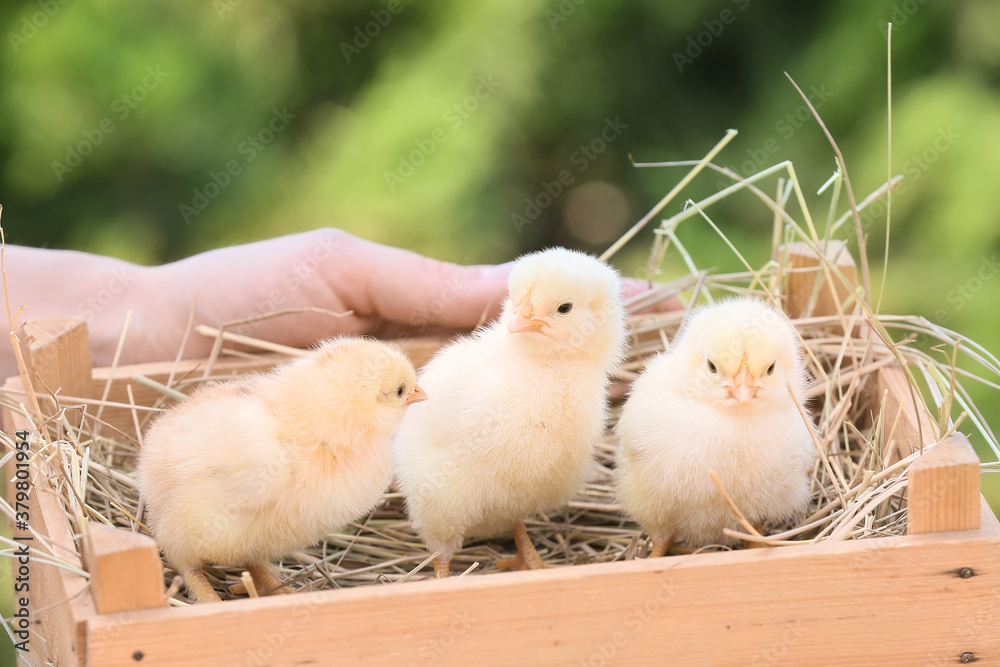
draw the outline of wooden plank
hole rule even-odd
[[[774,260],[781,262],[787,254],[788,268],[785,309],[793,319],[808,316],[819,316],[836,315],[844,306],[849,297],[853,295],[857,286],[857,269],[855,261],[844,241],[830,240],[819,246],[822,253],[844,274],[850,286],[835,278],[827,283],[818,254],[805,242],[797,242],[777,247]],[[815,306],[810,310],[809,304],[816,292]],[[832,328],[843,333],[843,329],[838,325]],[[817,293],[817,282],[823,283]]]
[[[92,368],[87,325],[85,319],[74,317],[62,318],[49,318],[28,320],[21,328],[19,336],[28,373],[36,392],[42,393],[48,391],[69,395],[86,397],[90,396]]]
[[[984,532],[995,533],[1000,534],[1000,519],[994,511],[989,503],[981,493],[979,497],[980,507],[980,530]]]
[[[86,590],[88,583],[86,578],[57,565],[51,565],[32,560],[30,564],[29,608],[34,622],[40,622],[31,640],[29,657],[37,664],[43,664],[39,657],[43,652],[61,666],[82,665],[85,642],[83,619],[96,613],[91,597]],[[51,556],[75,568],[83,569],[68,519],[57,495],[39,475],[37,465],[33,463],[31,469],[32,488],[29,500],[30,526],[33,531],[43,536],[52,547]],[[23,417],[9,411],[4,411],[5,428],[12,432],[30,429],[29,423]],[[45,543],[32,537],[23,543],[46,554]],[[27,531],[14,531],[17,536],[31,536]],[[38,633],[44,636],[44,646],[40,645]]]
[[[291,358],[287,355],[261,352],[258,360],[235,356],[221,356],[214,366],[212,375],[226,375],[265,370]],[[424,336],[387,341],[399,345],[417,368],[425,364],[435,352],[452,339],[444,336]],[[113,383],[117,383],[137,375],[143,375],[163,383],[169,376],[174,367],[174,361],[163,361],[120,366],[115,370]],[[183,359],[176,366],[175,377],[193,377],[195,371],[200,371],[205,367],[206,359]],[[95,383],[105,383],[111,375],[111,368],[101,367],[93,369],[92,377]]]
[[[403,351],[409,358],[413,364],[418,370],[430,360],[442,347],[451,342],[455,338],[452,336],[422,336],[403,339],[398,339],[389,341],[400,346]]]
[[[90,587],[98,613],[105,614],[136,609],[146,609],[166,606],[163,584],[163,569],[158,549],[152,537],[90,521],[88,528],[88,540],[87,569],[90,574]]]
[[[1000,574],[989,571],[1000,555],[1000,523],[980,498],[981,530],[691,556],[382,586],[230,602],[179,609],[126,610],[100,615],[80,604],[71,609],[65,626],[75,652],[66,653],[65,636],[55,637],[61,664],[125,665],[266,664],[501,664],[647,664],[657,656],[679,664],[886,664],[955,663],[963,652],[986,662],[1000,658],[1000,603],[995,596]],[[57,511],[47,511],[72,545],[68,521],[53,496]],[[926,465],[929,471],[952,471],[952,456],[938,466]],[[233,369],[247,368],[247,360],[236,360]],[[913,614],[914,609],[934,609],[934,614]],[[158,371],[168,373],[172,364],[159,364]],[[423,348],[429,358],[439,344]],[[372,641],[375,633],[391,640]],[[51,620],[44,628],[52,639]]]
[[[127,405],[129,401],[127,386],[131,388],[136,405],[149,406],[161,397],[160,393],[136,382],[131,378],[141,375],[165,384],[174,369],[174,362],[149,362],[139,364],[119,366],[112,377],[112,368],[93,368],[89,389],[81,394],[62,393],[60,397],[63,405],[89,403],[88,413],[93,415],[97,413],[96,400],[103,395],[108,379],[112,378],[107,401]],[[224,357],[217,361],[213,369],[213,376],[235,375],[250,372],[265,372],[277,364],[288,360],[289,356],[263,352],[260,359],[248,359],[240,357]],[[428,336],[394,341],[409,357],[416,367],[421,367],[450,339],[442,336]],[[101,419],[130,437],[136,438],[132,410],[126,407],[107,406],[103,409]],[[177,367],[174,378],[195,378],[204,367],[205,359],[181,360]],[[13,392],[24,391],[20,379],[16,376],[8,379],[3,387]],[[138,411],[140,426],[144,428],[149,418],[157,413]],[[105,429],[101,434],[116,439],[120,439],[112,429]],[[49,402],[45,395],[40,395],[39,400],[43,403]]]
[[[9,525],[14,545],[11,549],[9,564],[13,609],[4,611],[19,612],[21,608],[21,599],[26,597],[29,617],[28,637],[22,635],[23,629],[12,619],[10,623],[11,630],[15,632],[15,644],[26,640],[29,651],[26,655],[39,662],[44,653],[45,641],[40,629],[38,610],[41,606],[37,600],[37,590],[32,591],[33,567],[29,552],[27,564],[20,561],[25,555],[23,549],[29,549],[35,540],[28,530],[19,528],[14,520],[4,517],[4,521]],[[7,482],[6,487],[6,496],[8,504],[17,511],[24,511],[24,504],[18,505],[16,483],[17,459],[13,456],[3,468]],[[8,451],[15,451],[19,439],[5,408],[4,413],[4,438],[0,441],[3,445],[0,454],[6,455]],[[24,660],[20,651],[15,647],[15,664],[19,667],[33,667]],[[27,509],[30,517],[38,509],[29,496]],[[7,438],[13,440],[9,444]]]
[[[954,531],[975,530],[980,528],[980,460],[964,434],[956,433],[943,441],[918,459],[909,469],[908,534],[916,534]]]
[[[92,369],[86,323],[80,318],[31,319],[19,330],[23,356],[33,386],[40,397],[57,392],[59,396],[72,393],[89,395]],[[58,565],[33,559],[30,565],[31,571],[30,607],[41,624],[46,640],[45,650],[61,665],[83,664],[83,618],[94,613],[92,601],[86,593],[87,579]],[[83,569],[69,521],[58,496],[35,460],[30,467],[31,488],[29,502],[30,528],[42,538],[25,541],[30,547],[48,555],[48,559],[64,563],[79,570]],[[12,431],[33,429],[27,419],[13,411],[5,410],[4,423]],[[20,385],[20,378],[11,378],[5,386]]]
[[[103,395],[108,379],[112,378],[107,401],[127,405],[129,401],[127,386],[131,388],[136,405],[151,406],[162,396],[158,391],[135,382],[132,378],[139,374],[165,384],[174,369],[174,362],[153,362],[120,366],[115,369],[112,377],[112,368],[93,368],[90,384],[86,392],[76,394],[62,393],[61,398],[63,405],[78,403],[89,403],[88,413],[94,415],[97,411],[95,400]],[[213,376],[235,375],[250,372],[265,372],[277,364],[288,360],[289,356],[271,353],[262,353],[259,360],[239,357],[224,357],[217,361],[213,369]],[[450,339],[442,336],[428,336],[392,341],[400,346],[418,369]],[[126,407],[108,406],[102,410],[101,419],[129,437],[135,438],[135,428],[131,409]],[[175,378],[196,378],[204,367],[206,359],[181,360],[176,369]],[[23,389],[19,377],[8,378],[5,388],[15,391]],[[142,429],[154,413],[147,411],[138,411],[140,425]],[[121,439],[110,429],[105,429],[101,434],[116,439]],[[48,403],[46,396],[39,395],[41,403]]]
[[[60,667],[84,664],[84,620],[96,613],[91,597],[87,592],[87,579],[60,566],[34,562],[31,566],[33,608],[38,610],[48,650]],[[81,561],[64,511],[54,491],[40,484],[34,488],[31,515],[31,527],[47,537],[54,549],[53,556],[72,566],[82,570]],[[44,551],[43,546],[36,540],[31,545]]]
[[[919,392],[915,388],[916,407],[914,405],[906,375],[898,363],[876,370],[878,394],[874,399],[880,403],[883,395],[887,390],[884,417],[886,438],[895,427],[893,434],[900,458],[904,458],[920,448],[937,442],[938,428],[934,419],[928,410]]]
[[[133,666],[138,655],[147,666],[169,665],[438,664],[513,665],[647,665],[653,663],[732,665],[797,664],[852,665],[954,664],[963,652],[988,662],[1000,659],[1000,569],[1000,531],[985,530],[695,555],[360,588],[137,612],[125,621],[98,616],[87,620],[87,642],[102,645],[101,654],[90,652],[94,667]]]

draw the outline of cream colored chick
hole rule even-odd
[[[448,576],[450,559],[466,538],[480,538],[513,531],[519,557],[498,564],[499,567],[544,567],[522,524],[526,517],[564,505],[582,488],[591,473],[593,449],[604,430],[608,376],[619,364],[627,338],[617,272],[599,260],[579,252],[558,248],[522,256],[509,273],[509,296],[498,319],[469,338],[459,340],[436,355],[421,372],[419,381],[435,399],[408,411],[392,444],[397,476],[414,527],[431,551],[436,551],[435,572],[438,577]]]
[[[616,465],[616,492],[623,507],[648,533],[654,541],[653,556],[662,556],[674,538],[691,546],[737,543],[722,532],[724,528],[741,529],[709,475],[712,469],[743,515],[755,525],[785,520],[803,511],[810,498],[809,471],[816,455],[815,446],[793,399],[803,402],[806,374],[797,336],[787,316],[762,301],[750,298],[734,298],[694,311],[668,351],[653,359],[635,382],[616,428],[620,443]]]
[[[391,478],[391,437],[407,405],[428,397],[416,384],[414,367],[398,348],[370,339],[341,338],[327,341],[309,354],[264,374],[204,387],[157,419],[145,436],[138,466],[138,481],[151,529],[168,562],[184,576],[188,590],[199,601],[219,601],[200,568],[209,562],[248,568],[262,594],[281,587],[269,562],[316,542],[377,506]]]

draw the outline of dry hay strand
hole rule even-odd
[[[887,412],[875,378],[880,368],[898,363],[905,371],[914,397],[939,418],[927,442],[938,443],[967,419],[997,453],[997,440],[965,390],[965,382],[980,382],[999,389],[1000,362],[981,346],[922,318],[876,314],[865,288],[856,289],[833,261],[820,254],[820,277],[806,310],[793,322],[801,338],[811,377],[808,408],[814,418],[818,457],[812,473],[813,497],[805,513],[785,525],[769,526],[766,536],[730,533],[771,547],[905,534],[907,470],[920,454],[894,438],[900,415]],[[689,175],[604,256],[608,259],[670,202],[698,170],[709,169],[733,180],[733,185],[699,202],[688,201],[683,210],[658,224],[646,268],[652,279],[672,248],[686,269],[685,275],[665,283],[654,283],[626,303],[632,335],[627,361],[611,382],[612,405],[604,439],[596,446],[594,475],[578,496],[559,511],[527,519],[526,528],[541,557],[550,565],[565,566],[642,558],[649,554],[650,539],[621,513],[612,489],[616,442],[612,431],[628,388],[652,356],[665,349],[692,308],[728,294],[751,294],[781,305],[792,269],[782,248],[797,240],[818,251],[853,216],[893,188],[895,177],[839,218],[833,218],[841,185],[849,183],[842,166],[831,179],[833,198],[824,234],[817,233],[791,163],[783,162],[747,178],[710,162],[732,132],[701,161],[657,166],[694,166]],[[217,337],[211,358],[201,371],[178,372],[180,354],[166,385],[140,379],[146,386],[158,388],[162,397],[152,406],[129,405],[138,437],[117,431],[101,420],[103,407],[123,405],[105,400],[83,402],[32,391],[21,357],[23,390],[7,388],[0,395],[1,406],[23,416],[31,424],[37,484],[49,484],[60,496],[72,529],[83,544],[89,520],[148,534],[134,472],[143,427],[151,417],[201,383],[225,379],[211,372],[220,355],[237,355],[270,364],[299,352],[280,349],[265,341],[226,334],[229,323],[203,333]],[[432,577],[431,556],[409,524],[401,495],[390,488],[381,505],[366,517],[279,563],[283,583],[296,591],[398,583]],[[711,204],[746,189],[774,213],[772,259],[754,268],[705,212]],[[700,268],[680,240],[679,223],[693,218],[711,226],[745,269],[739,272],[717,273]],[[494,560],[515,550],[510,537],[467,543],[452,559],[461,577],[495,573]],[[834,315],[813,316],[811,309],[820,290],[848,284],[851,294]],[[208,567],[205,573],[223,598],[231,598],[244,573],[236,568]],[[164,563],[170,604],[189,604],[174,572]],[[756,186],[762,179],[781,174],[773,199]],[[802,223],[786,207],[794,193]],[[915,343],[918,336],[939,344],[931,349]],[[678,544],[670,554],[696,551]],[[52,562],[44,548],[32,556]]]

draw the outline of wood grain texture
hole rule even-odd
[[[955,433],[919,458],[909,470],[908,533],[913,534],[953,531],[974,530],[980,528],[980,461],[965,435]]]
[[[83,618],[96,613],[91,597],[87,593],[88,579],[57,565],[36,560],[37,554],[30,564],[29,608],[35,621],[40,621],[41,631],[45,638],[45,651],[59,666],[82,664],[85,644]],[[19,332],[24,358],[39,394],[58,391],[60,395],[86,387],[83,393],[88,394],[91,368],[89,344],[85,320],[77,318],[55,318],[28,321]],[[30,471],[32,486],[29,499],[30,529],[42,538],[32,537],[24,543],[41,552],[44,559],[83,569],[76,542],[59,496],[40,473],[36,462],[32,462]],[[32,431],[31,425],[24,416],[5,408],[3,412],[4,427],[11,433],[21,430]],[[9,378],[4,388],[21,387],[21,379]]]
[[[62,567],[35,561],[31,563],[31,605],[36,619],[40,618],[48,650],[59,666],[83,664],[84,646],[84,620],[97,613],[87,589],[87,579]],[[37,532],[47,536],[54,557],[74,567],[82,569],[82,563],[63,508],[56,494],[46,486],[38,485],[32,493],[31,527]],[[44,551],[44,546],[36,539],[31,545]]]
[[[261,598],[182,608],[130,609],[98,614],[84,578],[51,566],[33,565],[44,632],[58,665],[431,665],[637,665],[662,664],[763,665],[956,664],[965,651],[984,664],[1000,664],[1000,523],[977,493],[980,529],[916,534],[899,537],[591,565]],[[939,456],[919,463],[931,494],[953,495],[951,488],[940,491],[959,472],[964,517],[969,512],[969,460],[963,444],[942,443]],[[80,563],[60,501],[47,487],[38,487],[32,511],[34,528],[53,537],[64,560]],[[934,426],[925,410],[913,411],[897,370],[878,380],[902,411],[896,435],[900,449],[917,447],[916,420]],[[125,402],[125,384],[137,373],[164,380],[173,363],[118,368],[111,392]],[[419,366],[441,346],[442,340],[414,339],[403,346]],[[229,358],[216,365],[219,373],[261,369],[261,362]],[[23,428],[23,419],[6,411],[6,428]],[[94,370],[91,386],[103,388],[107,369]],[[951,514],[932,522],[936,530],[955,523]],[[139,404],[151,399],[142,387],[133,384]],[[928,495],[911,481],[911,500]],[[131,413],[123,409],[122,425],[131,428]],[[935,430],[924,427],[925,443]],[[100,564],[94,586],[101,587]]]
[[[102,649],[90,651],[91,665],[105,667],[134,665],[138,650],[144,666],[173,665],[599,665],[700,664],[723,665],[889,665],[956,664],[960,653],[969,652],[989,664],[1000,660],[1000,570],[1000,530],[993,522],[982,531],[891,538],[687,556],[360,588],[138,612],[126,620],[97,616],[87,620],[87,640]],[[961,578],[961,568],[969,568],[975,576]]]
[[[857,287],[857,266],[844,241],[830,240],[821,246],[821,252],[847,277],[850,287],[834,277],[831,281],[827,281],[818,254],[806,242],[797,242],[777,247],[775,259],[780,261],[787,252],[789,273],[787,279],[785,309],[793,319],[808,316],[821,316],[836,315]],[[815,305],[810,310],[809,305],[815,293]],[[843,329],[839,325],[832,328],[842,333]]]
[[[109,377],[113,377],[107,400],[121,406],[107,406],[102,410],[101,419],[113,427],[102,431],[102,435],[117,440],[136,437],[132,411],[129,406],[128,388],[130,388],[137,406],[151,406],[161,397],[160,393],[133,380],[136,375],[142,375],[162,384],[166,383],[173,370],[175,379],[195,378],[199,375],[205,364],[205,359],[182,360],[175,368],[174,362],[150,362],[116,367],[112,376],[112,369],[104,367],[93,369],[87,389],[78,393],[62,391],[60,395],[61,405],[89,404],[88,413],[97,414],[96,401],[102,396]],[[249,372],[265,372],[277,364],[289,360],[288,356],[263,352],[258,360],[239,357],[221,357],[213,367],[213,377],[236,375]],[[418,368],[427,362],[450,338],[439,336],[427,336],[395,341]],[[24,390],[19,377],[10,377],[5,384],[5,388],[14,391]],[[140,410],[136,412],[142,429],[155,412]],[[39,401],[46,406],[53,406],[47,395],[39,394]]]
[[[28,374],[37,392],[58,392],[64,395],[91,397],[91,378],[92,372],[88,330],[86,321],[80,317],[35,319],[27,321],[19,331],[23,356],[28,367]]]
[[[884,393],[886,398],[884,415],[886,434],[892,431],[900,458],[904,458],[924,446],[938,442],[938,428],[934,418],[923,403],[919,392],[915,392],[916,406],[914,404],[906,374],[897,363],[876,371],[878,394],[873,399],[880,402]]]
[[[88,528],[87,570],[90,574],[90,587],[98,613],[105,614],[136,609],[146,609],[166,606],[163,584],[163,570],[156,544],[151,537],[123,529],[111,527],[91,521]]]

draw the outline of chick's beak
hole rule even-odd
[[[743,405],[747,405],[755,396],[760,387],[756,385],[754,376],[749,371],[745,362],[737,374],[734,378],[734,385],[727,387],[732,397],[739,401]]]
[[[509,325],[509,332],[513,334],[525,332],[539,332],[546,323],[533,317],[533,306],[530,300],[526,300],[516,309]]]
[[[405,405],[407,405],[418,402],[428,400],[429,397],[426,391],[419,387],[419,385],[415,385],[414,391],[405,402]]]

